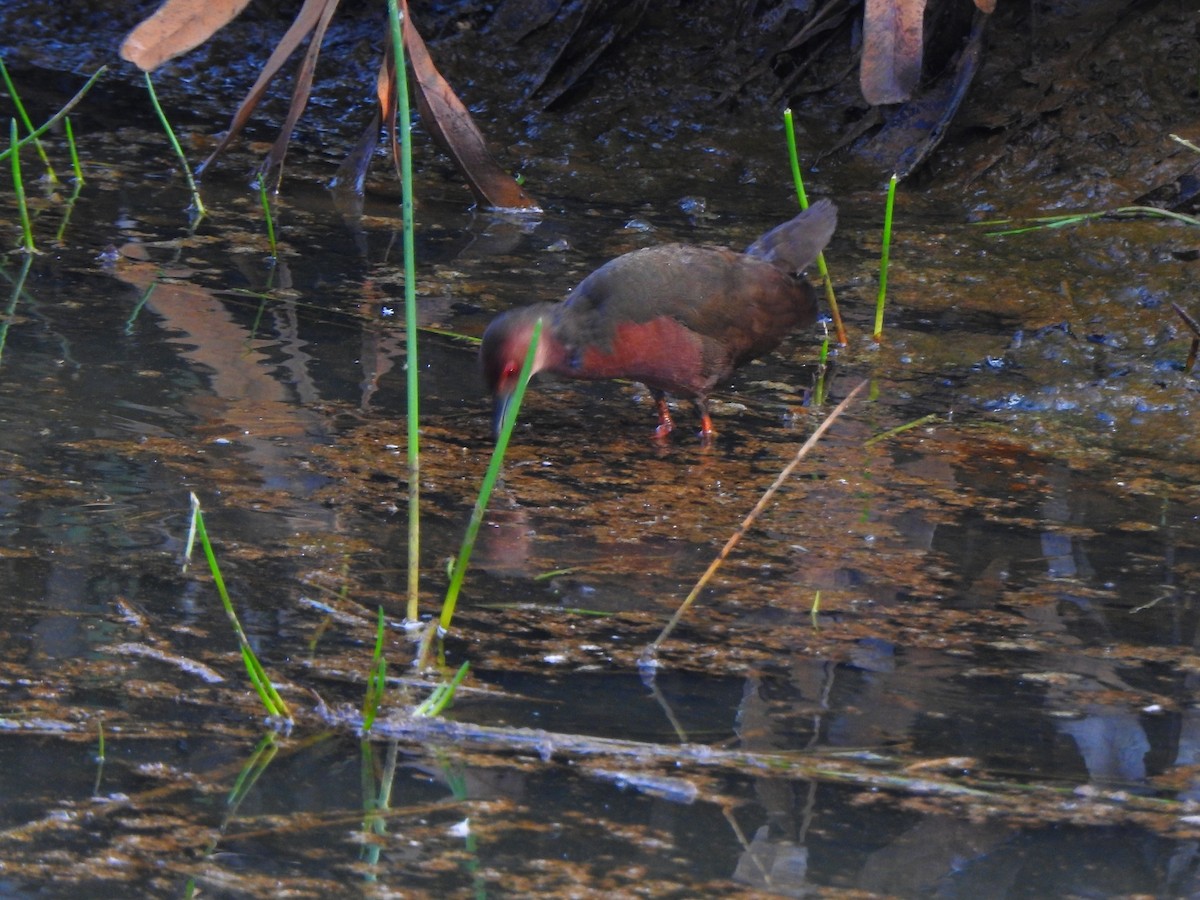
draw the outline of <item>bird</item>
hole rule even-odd
[[[774,350],[793,329],[814,324],[817,314],[816,292],[801,274],[825,248],[837,224],[836,205],[823,199],[755,240],[742,253],[725,247],[672,243],[631,251],[608,262],[583,279],[563,301],[534,303],[500,313],[487,327],[481,340],[480,361],[484,381],[494,400],[494,428],[497,434],[520,376],[536,321],[544,323],[530,374],[542,371],[577,379],[629,379],[646,385],[655,401],[659,419],[654,435],[664,439],[675,427],[666,399],[668,394],[692,399],[699,415],[703,440],[716,434],[706,405],[709,392],[739,367]]]

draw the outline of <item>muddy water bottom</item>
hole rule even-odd
[[[860,891],[903,896],[1187,895],[1198,888],[1195,580],[1199,506],[1194,380],[1180,369],[1187,347],[1169,303],[1189,304],[1195,270],[1176,227],[1107,223],[1035,240],[994,237],[914,195],[901,204],[887,342],[868,342],[879,198],[837,188],[843,223],[829,256],[853,338],[829,376],[833,402],[867,378],[871,398],[853,406],[750,531],[660,653],[661,671],[647,680],[637,661],[739,522],[827,411],[810,403],[820,334],[798,334],[718,396],[716,444],[701,448],[686,404],[670,444],[652,442],[653,407],[635,386],[540,382],[529,397],[442,659],[472,672],[446,722],[419,723],[401,712],[429,690],[408,668],[413,648],[403,633],[407,509],[399,240],[389,198],[370,196],[362,216],[343,219],[324,190],[298,179],[279,208],[280,263],[268,265],[257,196],[220,171],[204,185],[212,217],[189,233],[183,192],[150,163],[155,139],[134,129],[93,155],[122,163],[90,173],[59,242],[63,198],[39,198],[40,257],[2,261],[9,299],[0,375],[0,571],[4,586],[1,877],[11,895],[182,895],[190,878],[209,896],[472,895],[762,896]],[[426,175],[419,214],[425,606],[439,598],[492,446],[471,343],[442,332],[478,335],[496,310],[563,294],[594,266],[627,249],[673,240],[744,244],[787,214],[762,191],[685,203],[677,196],[625,206],[584,202],[563,188],[539,221],[467,214],[437,175]],[[181,566],[191,492],[198,494],[244,626],[298,715],[292,731],[268,741],[209,577]],[[369,743],[355,732],[381,606],[394,692]],[[379,809],[380,780],[394,772],[389,809]]]

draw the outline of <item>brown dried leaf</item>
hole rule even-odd
[[[496,161],[489,152],[483,137],[466,108],[436,68],[420,35],[412,22],[407,3],[403,2],[403,32],[405,48],[415,77],[415,93],[420,113],[430,133],[451,157],[466,180],[478,203],[491,208],[536,209],[537,204]]]
[[[864,97],[872,105],[899,103],[909,99],[920,78],[923,52],[923,19],[925,0],[866,0],[863,55],[860,70],[860,83]]]
[[[296,74],[292,97],[284,124],[261,169],[265,173],[276,167],[281,167],[294,128],[308,101],[317,61],[326,31],[340,0],[307,0],[305,9],[315,5],[319,13],[303,62]]]
[[[272,53],[257,79],[235,113],[229,127],[217,146],[200,167],[201,172],[224,150],[245,125],[277,72],[308,35],[320,26],[320,35],[313,37],[313,44],[318,47],[324,27],[337,4],[338,0],[306,0],[292,24]],[[308,98],[305,88],[304,99]]]
[[[147,72],[152,71],[164,62],[188,51],[202,43],[239,14],[248,4],[250,0],[167,0],[152,16],[142,22],[127,36],[120,49],[120,56]]]

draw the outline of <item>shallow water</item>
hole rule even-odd
[[[885,344],[869,342],[882,194],[849,167],[818,172],[816,192],[837,197],[842,221],[828,256],[852,337],[831,371],[832,403],[865,378],[870,384],[749,532],[658,654],[661,671],[645,681],[637,661],[740,521],[828,410],[809,403],[820,334],[798,334],[718,395],[714,446],[701,447],[686,404],[669,445],[652,442],[653,405],[635,386],[540,382],[528,397],[443,656],[448,668],[469,661],[472,673],[443,725],[402,714],[426,693],[401,626],[405,593],[404,347],[398,218],[386,181],[373,185],[362,216],[343,217],[318,181],[331,170],[325,153],[297,147],[279,206],[280,262],[269,265],[257,196],[241,183],[250,156],[234,156],[205,177],[210,217],[189,231],[186,195],[156,132],[137,123],[83,132],[87,182],[72,207],[64,189],[36,188],[38,257],[0,262],[10,297],[0,369],[0,581],[4,586],[0,889],[12,896],[181,896],[190,878],[208,896],[746,895],[863,892],[917,897],[1182,896],[1200,890],[1200,719],[1195,708],[1197,543],[1196,380],[1181,370],[1189,339],[1169,304],[1193,304],[1195,237],[1179,224],[1109,222],[1035,235],[997,237],[973,222],[981,208],[901,189]],[[629,170],[612,170],[612,143],[529,158],[547,213],[527,220],[471,212],[443,162],[424,157],[417,188],[422,397],[423,603],[434,610],[490,453],[489,416],[470,343],[440,331],[478,335],[496,310],[562,295],[592,268],[622,251],[673,240],[743,244],[791,213],[788,191],[766,182],[696,177],[632,134]],[[199,495],[244,627],[297,714],[293,730],[255,757],[264,728],[213,587],[198,560],[182,572],[189,492]],[[386,652],[395,685],[369,743],[356,729],[380,605],[390,622]],[[721,135],[745,170],[786,179],[781,159],[751,132]],[[393,772],[389,809],[377,810],[379,782]],[[678,149],[686,160],[705,158],[699,137]]]

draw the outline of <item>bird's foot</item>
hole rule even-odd
[[[672,417],[665,397],[661,396],[656,396],[655,400],[659,418],[659,423],[655,431],[655,438],[658,440],[665,440],[674,429],[674,422]]]

